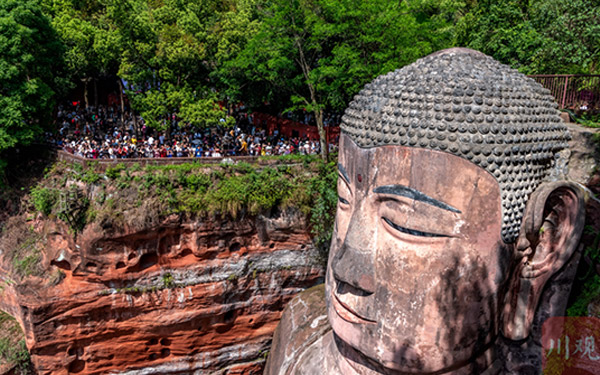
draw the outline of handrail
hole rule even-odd
[[[283,162],[277,158],[266,158],[262,156],[235,156],[213,157],[170,157],[148,158],[128,158],[106,159],[99,159],[87,158],[72,154],[62,149],[57,149],[57,160],[77,163],[85,167],[92,164],[104,168],[118,164],[132,165],[137,163],[142,166],[151,165],[171,165],[188,163],[209,164],[217,164],[222,163],[226,160],[232,160],[236,162],[256,163],[260,165],[268,165],[291,164],[288,162]]]
[[[570,109],[578,111],[596,110],[600,109],[600,74],[537,74],[528,76],[535,80],[550,91],[559,105],[560,109]]]

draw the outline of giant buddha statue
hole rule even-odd
[[[539,373],[539,350],[515,365],[514,361],[540,339],[539,319],[563,314],[569,288],[556,288],[544,297],[548,287],[560,274],[573,269],[574,255],[584,223],[582,191],[563,177],[569,137],[550,92],[522,74],[477,51],[457,47],[429,55],[404,68],[379,77],[365,86],[350,104],[343,117],[340,142],[338,190],[339,198],[324,288],[308,291],[295,298],[285,311],[275,335],[265,375],[460,374]]]

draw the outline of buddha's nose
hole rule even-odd
[[[374,293],[375,289],[374,258],[374,249],[372,245],[372,234],[369,229],[372,226],[367,226],[363,219],[356,219],[352,218],[346,236],[342,245],[332,260],[332,268],[334,277],[338,280],[346,283],[369,294]]]

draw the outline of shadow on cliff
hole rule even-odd
[[[46,168],[56,161],[56,154],[55,150],[45,146],[36,145],[32,146],[12,148],[0,153],[0,160],[4,160],[7,164],[3,177],[0,173],[0,226],[9,217],[19,213],[21,198],[43,177]]]

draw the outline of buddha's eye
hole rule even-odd
[[[340,204],[340,208],[345,208],[349,207],[352,195],[352,193],[348,184],[342,176],[339,176],[337,182],[338,200]]]
[[[442,234],[431,233],[403,227],[393,222],[389,219],[385,217],[381,218],[391,227],[395,230],[399,232],[415,236],[426,237],[450,237],[450,236]]]
[[[456,221],[453,217],[453,213],[442,211],[437,208],[425,203],[403,198],[381,196],[379,200],[378,216],[387,232],[394,236],[407,239],[407,235],[422,238],[443,238],[454,237],[455,233]]]

